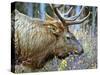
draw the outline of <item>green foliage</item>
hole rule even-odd
[[[58,71],[59,69],[61,71],[66,69],[67,65],[67,61],[66,60],[62,60],[60,64],[59,65]]]

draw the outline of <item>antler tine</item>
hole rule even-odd
[[[73,21],[76,20],[81,15],[82,11],[83,11],[84,7],[81,8],[80,12],[79,12],[79,14],[76,14],[75,16],[72,16],[72,17],[66,18],[65,16],[67,16],[71,11],[73,9],[73,7],[70,8],[66,14],[63,14],[58,10],[58,7],[61,7],[62,5],[61,6],[59,5],[59,6],[56,6],[54,7],[55,11],[57,11],[57,15],[59,16],[60,19],[64,19],[60,21],[66,20],[66,21]],[[58,15],[58,14],[60,14]],[[60,16],[59,16],[60,15]]]
[[[63,5],[57,5],[55,6],[53,5],[51,6],[56,14],[60,20],[64,23],[65,19],[67,21],[73,21],[77,19],[81,14],[84,8],[85,7],[82,7],[79,13],[80,14],[77,14],[74,16],[67,18],[66,19],[65,15],[67,16],[73,8],[73,7],[70,8],[66,14],[63,14],[60,12],[58,8],[62,6]]]
[[[53,5],[50,5],[52,9],[55,13],[55,15],[59,18],[62,23],[66,23],[65,22],[60,11],[57,9],[63,5],[57,5],[51,4]]]
[[[69,19],[64,17],[59,10],[59,9],[57,8],[61,6],[55,6],[53,5],[51,6],[56,15],[60,20],[63,24],[65,26],[66,24],[66,26],[75,24],[79,24],[83,22],[89,17],[90,13],[90,11],[87,16],[82,19],[78,20],[76,20],[81,14],[84,8],[85,7],[82,7],[78,15],[73,16],[69,18]]]
[[[69,8],[70,9],[66,12],[68,13],[64,13],[63,16],[68,16],[71,11],[72,11],[73,7]]]
[[[91,12],[89,12],[87,16],[82,19],[73,21],[66,21],[66,24],[71,25],[75,24],[79,24],[85,21],[89,16]]]
[[[64,17],[63,16],[64,20],[69,21],[73,21],[77,19],[81,14],[84,8],[85,7],[82,7],[79,13],[75,15],[68,18]],[[64,16],[66,16],[65,14]]]
[[[60,13],[63,17],[63,15],[66,16],[72,11],[73,7],[72,7],[68,9],[67,13],[62,14],[59,12],[59,15]],[[60,8],[64,5],[55,5],[55,8]],[[56,10],[58,11],[60,10]]]
[[[64,30],[64,26],[66,22],[64,20],[61,16],[60,11],[58,11],[58,8],[63,6],[61,5],[52,5],[54,4],[50,5],[50,6],[54,12],[57,17],[58,17],[61,22],[62,22],[61,26]]]

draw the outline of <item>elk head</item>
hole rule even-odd
[[[53,11],[58,18],[59,20],[58,21],[53,19],[53,18],[49,16],[50,19],[54,21],[53,22],[51,20],[51,24],[52,23],[54,24],[55,22],[57,26],[58,25],[60,29],[58,30],[62,29],[62,30],[64,34],[63,38],[65,42],[63,42],[65,45],[64,49],[61,50],[57,48],[55,51],[56,55],[60,58],[64,58],[70,54],[74,54],[81,55],[84,51],[81,44],[80,43],[73,34],[73,33],[70,32],[69,27],[71,25],[79,24],[82,23],[89,17],[90,13],[90,12],[87,14],[88,15],[83,18],[78,20],[77,21],[78,18],[81,14],[84,8],[85,7],[82,7],[79,13],[73,16],[66,18],[68,17],[64,17],[69,15],[68,14],[72,11],[73,8],[72,7],[66,12],[68,13],[61,14],[61,12],[59,10],[60,7],[61,9],[62,5],[50,5]],[[61,42],[60,39],[59,41]],[[61,39],[62,41],[62,38]]]

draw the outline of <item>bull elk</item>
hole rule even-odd
[[[68,18],[66,17],[65,16],[69,14],[72,9],[72,7],[66,12],[68,13],[62,14],[59,10],[60,7],[61,9],[62,5],[50,5],[53,10],[53,11],[58,18],[60,20],[52,19],[52,21],[49,20],[43,21],[39,19],[35,18],[31,18],[21,13],[17,10],[15,8],[14,13],[16,15],[12,16],[12,39],[11,37],[12,43],[12,47],[14,42],[15,46],[14,44],[15,52],[15,57],[16,63],[14,64],[21,64],[27,67],[34,69],[42,68],[48,60],[52,59],[55,55],[56,56],[61,59],[63,59],[69,55],[72,51],[75,54],[80,55],[84,52],[82,47],[78,40],[76,39],[74,35],[70,32],[68,27],[71,25],[75,24],[79,24],[83,22],[89,17],[90,13],[90,11],[87,15],[87,16],[79,20],[76,19],[81,15],[84,7],[82,7],[78,15],[72,16]],[[15,21],[15,25],[14,23]]]

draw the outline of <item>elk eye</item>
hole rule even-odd
[[[70,39],[70,37],[67,37],[67,39]]]
[[[55,31],[55,28],[53,28],[51,29]]]

